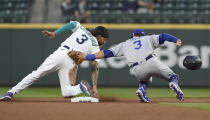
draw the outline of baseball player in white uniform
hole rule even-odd
[[[169,82],[169,86],[176,94],[177,99],[181,100],[180,101],[184,100],[184,95],[178,84],[179,79],[178,75],[173,72],[169,67],[164,64],[158,59],[154,53],[154,50],[157,48],[166,41],[172,42],[176,43],[176,46],[179,47],[181,46],[181,40],[169,34],[164,33],[157,35],[145,35],[144,30],[140,29],[137,29],[132,32],[132,37],[126,41],[119,44],[112,48],[107,50],[103,50],[94,54],[91,54],[86,56],[82,54],[81,53],[77,55],[81,62],[84,60],[92,60],[104,58],[113,57],[123,56],[127,59],[126,60],[131,72],[136,76],[139,81],[139,87],[136,93],[139,98],[142,102],[149,103],[150,101],[146,93],[146,87],[150,84],[152,80],[152,76],[156,76],[164,79],[168,81]]]
[[[62,95],[62,96],[67,97],[75,96],[83,92],[84,93],[90,95],[88,96],[93,96],[93,91],[89,84],[85,81],[81,81],[80,84],[73,86],[70,83],[71,79],[70,72],[75,66],[75,64],[73,60],[67,55],[69,51],[74,50],[79,51],[85,54],[92,54],[97,52],[100,51],[99,46],[105,43],[108,37],[108,33],[107,29],[101,26],[96,27],[93,31],[90,32],[83,27],[79,22],[75,21],[71,21],[58,29],[54,32],[50,32],[46,30],[42,31],[42,34],[51,38],[53,38],[58,35],[68,30],[72,30],[73,32],[71,36],[67,38],[55,52],[45,59],[45,60],[38,69],[34,71],[28,75],[20,82],[10,90],[6,93],[0,97],[0,100],[11,100],[15,94],[19,93],[20,92],[31,85],[42,77],[52,72],[57,72],[59,77]]]

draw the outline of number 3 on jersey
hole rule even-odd
[[[83,37],[81,39],[77,38],[76,39],[76,40],[78,44],[82,44],[89,39],[88,38],[85,34],[80,35]]]
[[[141,48],[142,45],[140,40],[136,41],[135,41],[132,43],[138,45],[134,48],[136,49],[137,49],[137,50]]]

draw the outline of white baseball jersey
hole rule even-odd
[[[81,51],[85,54],[92,54],[96,52],[100,51],[98,43],[95,37],[88,31],[82,26],[81,26],[79,22],[72,21],[70,21],[75,23],[78,25],[72,30],[73,34],[63,42],[59,48],[48,57],[45,60],[38,68],[24,78],[23,78],[21,82],[20,82],[9,91],[13,93],[14,94],[18,93],[26,88],[27,88],[36,81],[40,79],[42,77],[50,73],[57,71],[59,77],[61,89],[62,94],[64,97],[75,96],[81,93],[80,84],[73,86],[69,83],[71,78],[70,75],[71,70],[75,67],[74,61],[68,56],[68,52],[71,50]]]
[[[99,51],[100,51],[100,50],[97,39],[87,30],[78,22],[76,22],[77,24],[77,26],[72,30],[73,32],[73,34],[62,43],[61,46],[67,45],[70,49],[71,50],[79,51],[85,54],[85,55],[89,54],[93,54]],[[76,21],[71,21],[71,22],[75,22]]]
[[[127,60],[127,64],[130,65],[136,62],[142,61],[143,60],[149,55],[154,53],[154,49],[160,46],[159,41],[159,35],[152,35],[150,36],[135,37],[130,39],[129,39],[126,41],[121,43],[110,49],[113,52],[114,56],[125,56],[126,60]]]

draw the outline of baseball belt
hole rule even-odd
[[[138,65],[142,62],[138,63],[140,62],[137,62],[133,63],[133,64],[129,66],[129,68],[133,68],[133,67]],[[146,61],[153,57],[153,54],[151,54],[145,58]]]

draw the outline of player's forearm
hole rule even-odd
[[[97,91],[97,83],[99,72],[99,67],[97,62],[96,61],[92,61],[92,65],[91,74],[93,89],[96,93]]]
[[[169,34],[163,33],[164,34],[160,34],[159,37],[159,43],[162,44],[166,41],[172,42],[176,43],[178,39],[179,38],[177,38],[174,36]]]
[[[96,59],[99,59],[113,57],[114,56],[113,52],[109,50],[104,50],[100,51],[94,54],[87,55],[85,58],[85,60],[92,60],[92,61]]]
[[[104,58],[104,54],[103,51],[100,51],[94,54],[87,55],[85,58],[85,60],[89,60],[92,61],[96,59],[99,59]]]
[[[78,66],[76,64],[73,68],[73,70],[72,68],[69,72],[69,74],[70,83],[73,87],[76,83],[76,77]]]
[[[69,30],[71,30],[75,28],[77,24],[76,22],[69,22],[71,23],[67,23],[55,31],[56,35],[60,35],[60,34]]]

